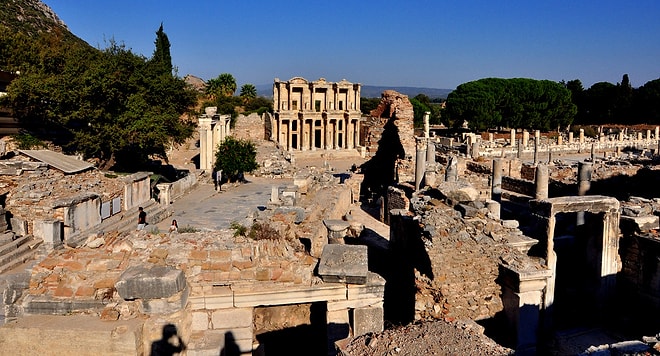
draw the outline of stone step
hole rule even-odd
[[[0,234],[0,245],[4,244],[5,243],[13,241],[15,237],[14,233],[10,231]]]
[[[26,237],[15,241],[19,243],[12,249],[0,255],[0,273],[10,270],[17,266],[26,262],[32,259],[37,255],[38,251],[37,247],[44,241],[40,239],[32,237]]]
[[[0,243],[0,256],[2,256],[18,248],[26,242],[27,242],[29,238],[27,237],[21,237],[14,240],[8,242],[2,243]]]

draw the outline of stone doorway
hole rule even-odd
[[[326,320],[327,302],[316,302],[303,304],[260,307],[254,308],[254,332],[256,340],[259,344],[260,355],[266,356],[281,355],[320,355],[324,356],[328,354],[327,332],[328,328]]]

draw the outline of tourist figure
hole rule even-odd
[[[138,221],[137,230],[144,230],[144,229],[146,225],[146,212],[144,212],[143,207],[139,207],[138,210],[139,212],[138,217]]]
[[[178,232],[178,225],[176,219],[172,220],[172,223],[169,229],[170,234],[171,233],[174,232]]]
[[[163,327],[163,335],[161,339],[153,342],[151,348],[150,356],[172,356],[181,352],[187,348],[178,334],[176,326],[172,324],[168,324]]]

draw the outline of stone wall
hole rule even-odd
[[[232,136],[238,139],[245,139],[254,142],[262,140],[266,137],[270,137],[271,135],[265,136],[265,120],[257,113],[252,113],[248,115],[239,115],[236,119],[235,125],[232,134]]]
[[[144,204],[151,199],[150,173],[146,172],[138,172],[125,177],[121,180],[125,183],[124,188],[123,200],[124,210],[129,210],[134,209]]]
[[[502,189],[508,191],[532,197],[534,197],[536,192],[535,185],[534,181],[530,181],[528,180],[515,178],[507,176],[502,176]]]

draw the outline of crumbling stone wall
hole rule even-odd
[[[239,115],[236,119],[235,125],[232,134],[235,138],[249,140],[253,142],[264,140],[265,136],[265,125],[263,117],[257,113],[252,113],[248,115]]]

